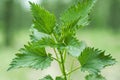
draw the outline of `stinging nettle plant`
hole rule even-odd
[[[34,3],[30,2],[29,2],[31,6],[31,11],[34,18],[33,20],[32,34],[30,35],[31,39],[31,40],[29,43],[19,50],[19,53],[16,54],[16,58],[14,58],[10,65],[9,70],[17,68],[27,67],[35,69],[40,69],[42,70],[48,68],[51,64],[54,59],[58,64],[62,75],[56,76],[56,78],[54,79],[49,75],[48,75],[41,79],[39,80],[72,80],[68,77],[70,77],[70,74],[79,69],[81,69],[81,71],[87,71],[89,74],[84,78],[87,80],[106,80],[101,74],[101,69],[102,69],[108,66],[115,64],[116,60],[110,55],[106,55],[104,51],[86,46],[85,42],[77,40],[76,33],[78,29],[80,29],[85,26],[88,25],[89,21],[89,14],[91,11],[96,1],[97,0],[84,0],[72,6],[61,15],[59,24],[56,20],[56,17],[52,14],[40,6]],[[69,55],[77,59],[80,64],[77,68],[71,69],[68,71],[67,72],[65,64],[66,60],[66,56],[67,56]],[[54,52],[55,56],[52,55],[53,53],[47,51],[46,47],[50,47]],[[71,67],[73,65],[72,63]]]

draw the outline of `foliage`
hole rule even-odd
[[[80,29],[85,26],[88,25],[89,21],[89,16],[90,12],[96,1],[97,0],[84,0],[81,2],[79,2],[71,7],[61,15],[60,19],[61,21],[60,23],[56,23],[56,20],[54,15],[50,13],[40,6],[34,3],[31,3],[30,1],[31,9],[34,18],[33,21],[33,25],[31,38],[31,42],[27,43],[29,44],[24,46],[26,47],[20,49],[20,52],[16,54],[16,58],[14,59],[10,65],[10,68],[7,70],[15,69],[13,68],[18,68],[27,67],[35,69],[40,69],[42,70],[50,66],[51,62],[55,59],[58,63],[62,74],[62,76],[56,77],[55,80],[65,80],[69,80],[68,77],[71,73],[79,69],[80,69],[83,71],[88,71],[90,74],[85,77],[86,80],[105,80],[105,78],[100,74],[100,70],[104,68],[105,67],[112,65],[116,62],[110,55],[105,55],[105,51],[102,51],[98,49],[92,48],[86,46],[85,42],[77,40],[76,33],[78,29]],[[66,57],[67,54],[72,56],[76,58],[80,62],[80,66],[79,67],[75,69],[71,69],[70,73],[66,71],[65,63]],[[46,47],[50,47],[53,49],[56,56],[55,58],[50,52],[48,52],[46,51]],[[50,75],[47,75],[47,76],[39,80],[54,80]]]
[[[81,65],[81,69],[84,71],[89,71],[91,73],[96,73],[100,72],[100,70],[107,66],[113,65],[114,63],[114,59],[112,59],[110,55],[106,55],[103,53],[105,52],[97,49],[91,48],[85,48],[83,52],[81,54],[78,59]]]
[[[89,76],[88,74],[85,78],[87,79],[85,80],[106,80],[104,77],[98,74],[96,75],[91,74]]]

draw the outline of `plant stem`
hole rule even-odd
[[[53,49],[56,56],[56,58],[55,58],[57,61],[60,68],[61,72],[63,71],[62,67],[61,67],[61,64],[62,62],[59,60],[58,54],[55,48],[52,49]],[[57,58],[57,59],[56,59]]]
[[[54,51],[57,59],[59,59],[57,52],[55,48],[53,48]]]
[[[67,75],[68,75],[81,68],[79,67],[76,68],[66,74]]]
[[[59,63],[60,63],[62,62],[57,59],[53,57],[50,57],[55,60]]]
[[[67,55],[66,51],[64,51],[64,64],[66,60],[66,55]]]
[[[55,48],[53,48],[54,52],[56,56],[57,60],[59,60],[59,58],[58,54],[60,55],[61,60],[62,61],[58,62],[59,66],[60,69],[62,74],[64,75],[66,75],[66,74],[64,70],[65,70],[64,65],[64,60],[62,54],[61,54],[58,49]],[[55,41],[57,44],[57,40],[54,34],[51,34],[51,36]],[[67,78],[65,76],[66,79],[64,80],[67,80]],[[55,50],[58,50],[58,52],[57,51]],[[61,57],[62,57],[63,58],[61,58]],[[65,74],[64,74],[64,73],[65,73]]]
[[[70,71],[72,71],[74,63],[74,59],[73,58],[72,63],[70,69]],[[70,80],[71,75],[69,74],[68,78],[70,78],[67,80]]]
[[[64,62],[63,55],[60,51],[61,63],[62,69],[63,69],[62,73],[63,75],[65,80],[67,80],[67,75],[66,74]]]

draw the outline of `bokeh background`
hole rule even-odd
[[[59,74],[58,66],[56,64],[52,64],[53,67],[50,67],[47,71],[47,69],[43,71],[38,70],[26,69],[18,69],[10,71],[6,71],[9,66],[9,64],[15,56],[14,54],[29,41],[30,28],[32,23],[32,17],[29,8],[28,0],[4,0],[0,0],[0,80],[37,80],[44,76],[46,73],[51,75],[54,76],[57,74]],[[98,1],[93,10],[90,16],[91,17],[91,21],[90,25],[86,27],[78,32],[77,35],[80,40],[86,41],[87,45],[92,47],[96,47],[106,51],[106,53],[110,54],[115,58],[117,59],[117,63],[114,66],[105,68],[106,69],[102,70],[102,74],[108,79],[106,80],[120,80],[120,0],[98,0]],[[59,17],[61,13],[74,3],[75,3],[79,0],[29,0],[30,1],[38,3],[46,9],[53,13],[58,17]],[[84,80],[84,73],[78,73],[81,71],[79,70],[73,73],[72,76],[73,80]],[[66,67],[68,67],[69,69],[68,63],[66,63]],[[73,59],[69,59],[68,62],[69,62]]]

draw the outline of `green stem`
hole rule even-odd
[[[68,75],[74,72],[79,69],[81,68],[79,67],[76,68],[66,74],[67,75]]]
[[[67,80],[67,75],[66,74],[64,62],[63,55],[60,51],[61,63],[62,69],[63,69],[62,73],[63,75],[65,80]]]
[[[57,59],[59,59],[56,49],[57,48],[53,48],[54,51]],[[57,41],[54,35],[55,34],[51,34],[51,36],[54,40],[57,45]]]
[[[54,47],[53,49],[57,59],[57,61],[59,65],[61,72],[63,71],[62,67],[61,66],[61,61],[59,59],[57,51],[56,51]]]
[[[57,52],[55,48],[53,48],[54,51],[57,59],[59,59]]]
[[[67,55],[66,51],[64,51],[64,64],[66,60],[66,55]]]
[[[54,50],[57,60],[59,60],[59,58],[58,54],[59,53],[60,55],[61,60],[62,61],[58,62],[59,66],[60,69],[62,74],[65,75],[66,75],[65,71],[64,62],[64,60],[62,55],[59,51],[57,54],[57,52],[55,48],[52,49]],[[51,34],[51,36],[54,40],[57,44],[58,43],[56,38],[54,34]],[[66,76],[65,77],[66,79],[64,80],[67,80]],[[62,58],[61,59],[61,57],[62,57]]]
[[[72,71],[74,63],[74,59],[73,58],[72,63],[70,69],[70,71]],[[68,77],[69,79],[67,80],[71,80],[70,79],[71,74],[70,73]]]
[[[57,59],[53,57],[50,57],[55,60],[59,63],[60,63],[62,62]]]

